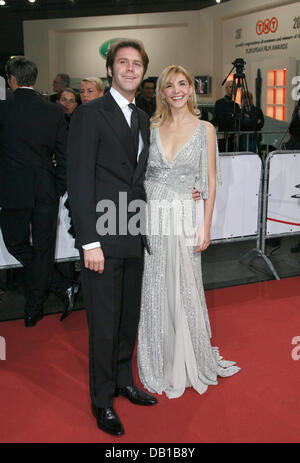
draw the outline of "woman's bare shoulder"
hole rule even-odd
[[[216,133],[216,131],[215,126],[211,123],[207,121],[202,121],[202,122],[204,125],[208,134],[208,135],[212,135]]]

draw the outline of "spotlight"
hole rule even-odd
[[[0,0],[0,6],[5,6],[6,4],[7,3],[3,0]]]
[[[29,0],[30,3],[35,3],[36,0]]]
[[[216,0],[216,4],[217,2],[218,4],[222,1],[220,0]]]

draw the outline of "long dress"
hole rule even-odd
[[[192,189],[196,187],[204,199],[208,197],[207,148],[206,127],[202,120],[197,127],[191,138],[180,148],[170,162],[166,160],[160,138],[158,128],[152,129],[149,159],[145,180],[148,208],[147,232],[151,254],[145,253],[145,259],[138,341],[138,370],[141,381],[148,391],[160,394],[164,391],[169,398],[181,397],[187,387],[191,386],[200,394],[204,393],[209,385],[217,385],[217,376],[226,377],[236,373],[241,369],[233,362],[223,360],[217,347],[212,347],[210,342],[211,331],[203,287],[201,267],[201,253],[194,253],[194,232],[197,225],[197,206],[191,195]],[[217,180],[220,181],[218,152],[216,153]]]

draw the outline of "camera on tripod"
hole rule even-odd
[[[246,63],[242,58],[238,58],[233,62],[232,63],[233,65],[236,69],[236,75],[238,76],[242,76]]]
[[[223,81],[222,86],[224,85],[230,75],[234,70],[233,78],[233,82],[231,90],[232,112],[231,116],[234,122],[234,128],[233,128],[235,144],[235,148],[238,152],[239,148],[241,127],[241,122],[244,115],[249,115],[251,112],[251,105],[246,77],[244,71],[246,63],[243,58],[237,58],[232,62],[233,66]],[[240,91],[241,103],[241,108],[236,104],[237,100],[238,89]],[[224,138],[228,140],[230,136],[227,133]]]

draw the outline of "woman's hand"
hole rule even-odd
[[[206,227],[205,228],[203,222],[198,228],[196,232],[195,237],[194,246],[197,246],[196,250],[195,248],[195,253],[201,252],[207,249],[210,243],[210,231],[211,230]]]

